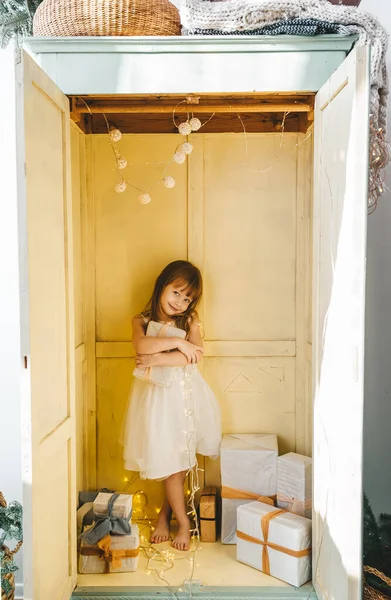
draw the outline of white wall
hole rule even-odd
[[[391,513],[391,479],[389,475],[391,462],[391,192],[389,192],[382,198],[376,211],[368,220],[367,300],[365,393],[364,440],[364,486],[376,516],[381,512]],[[361,7],[376,16],[387,30],[391,32],[391,3],[385,0],[362,0]],[[391,189],[391,165],[387,175],[387,185]],[[391,134],[391,109],[388,113],[389,130]],[[391,54],[388,58],[388,67],[391,74]]]
[[[0,380],[1,384],[0,405],[0,489],[4,494],[8,503],[12,500],[22,501],[22,482],[20,440],[20,390],[19,383],[20,361],[19,326],[19,300],[17,222],[16,191],[16,156],[14,122],[15,88],[14,83],[13,48],[9,47],[6,51],[0,51],[0,223],[0,299],[1,303],[0,318]],[[16,575],[16,582],[22,581],[22,574],[20,570]],[[22,552],[17,554],[17,562],[20,566]]]

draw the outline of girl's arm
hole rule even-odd
[[[140,352],[136,357],[136,366],[143,368],[151,366],[185,366],[191,362],[198,363],[202,359],[203,351],[203,345],[198,318],[196,321],[191,324],[189,335],[189,343],[199,349],[195,351],[191,361],[187,357],[182,351],[162,352],[142,355]]]
[[[179,347],[181,339],[176,337],[149,337],[145,335],[144,324],[141,316],[137,316],[132,319],[133,334],[132,341],[136,354],[153,354],[175,349]]]
[[[189,362],[186,357],[182,352],[178,351],[174,351],[170,352],[164,352],[153,354],[141,355],[137,355],[135,359],[137,367],[142,368],[157,366],[166,366],[173,367],[186,366]]]
[[[133,331],[132,342],[137,354],[140,355],[155,354],[161,352],[178,349],[186,356],[189,362],[196,362],[196,353],[202,353],[203,351],[202,347],[195,345],[191,342],[178,337],[158,337],[146,336],[144,331],[143,320],[141,316],[135,316],[132,321]]]

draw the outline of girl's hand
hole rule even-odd
[[[158,364],[158,355],[161,353],[156,353],[158,354],[137,354],[135,358],[136,366],[139,368],[145,368],[154,366]]]
[[[188,363],[198,363],[203,353],[203,348],[192,343],[186,340],[181,339],[178,344],[178,350],[184,354],[186,358]]]

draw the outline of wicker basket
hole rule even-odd
[[[363,600],[391,600],[391,579],[376,569],[372,567],[364,566],[364,573],[368,573],[374,575],[389,587],[390,591],[390,595],[379,591],[370,586],[365,579],[365,575],[364,577],[363,596]]]
[[[43,0],[35,14],[33,24],[33,30],[34,36],[167,36],[180,35],[181,31],[179,13],[176,7],[167,0]]]
[[[2,593],[1,600],[14,600],[15,590],[15,583],[14,574],[10,573],[5,575],[5,579],[7,579],[11,586],[11,590],[8,594],[1,590]],[[16,545],[15,549],[11,550],[6,546],[4,544],[1,548],[1,551],[5,553],[4,562],[11,561],[13,556],[17,553],[23,543],[21,541]],[[4,507],[8,506],[2,493],[0,491],[0,506]]]

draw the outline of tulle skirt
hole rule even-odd
[[[196,364],[185,367],[174,367],[174,378],[170,387],[163,387],[135,378],[133,382],[123,429],[124,460],[126,470],[139,471],[142,479],[164,479],[177,472],[186,471],[196,464],[196,453],[214,458],[218,457],[220,451],[221,433],[221,418],[219,406],[212,391],[199,372]]]

